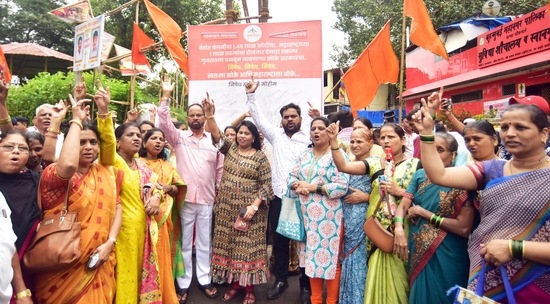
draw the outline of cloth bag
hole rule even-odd
[[[297,241],[304,242],[306,238],[304,223],[302,213],[300,209],[300,202],[298,198],[292,198],[288,193],[285,195],[283,195],[278,225],[276,229],[276,232],[284,236]]]
[[[454,291],[455,297],[453,304],[492,304],[497,302],[489,298],[483,296],[484,288],[485,284],[486,264],[484,259],[482,265],[481,273],[479,274],[478,281],[475,292],[464,288],[457,285],[451,288],[447,291],[447,295],[451,295]],[[505,289],[507,299],[509,304],[516,304],[516,302],[513,294],[513,290],[509,281],[506,270],[503,265],[500,265],[500,271],[503,282]]]
[[[72,178],[68,183],[64,205],[62,211],[58,214],[47,215],[43,217],[32,240],[28,250],[24,255],[23,259],[23,263],[26,268],[32,272],[36,273],[53,272],[69,268],[77,263],[81,256],[80,243],[81,224],[78,220],[78,212],[68,212],[68,203],[69,193],[72,183]],[[41,193],[39,184],[38,193],[38,206],[41,210]]]
[[[379,249],[386,253],[392,253],[394,244],[394,235],[384,228],[376,217],[376,215],[379,209],[383,199],[381,197],[372,215],[368,217],[364,224],[364,230],[369,240],[373,242],[376,246]]]

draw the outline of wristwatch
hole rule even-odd
[[[252,207],[255,212],[259,211],[258,210],[258,207],[256,205],[252,204],[251,205]]]
[[[29,290],[31,289],[26,289],[26,290],[16,293],[15,298],[18,299],[24,298],[27,297],[31,297],[32,295],[31,291]]]

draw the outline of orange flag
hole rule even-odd
[[[426,7],[423,0],[404,0],[404,15],[409,17],[412,19],[410,39],[414,44],[431,52],[447,60],[448,60],[448,54],[441,40],[435,31]]]
[[[11,81],[11,74],[9,69],[8,64],[6,60],[1,45],[0,47],[0,75],[5,81],[8,85]]]
[[[374,98],[380,84],[391,83],[396,83],[399,75],[399,62],[391,44],[390,35],[390,21],[388,21],[355,62],[343,76],[343,80],[346,85],[346,93],[349,100],[352,112],[368,106]]]
[[[152,39],[147,36],[141,29],[138,24],[134,22],[133,30],[132,51],[132,62],[136,65],[149,65],[148,59],[146,57],[144,53],[139,50],[155,43]]]
[[[179,25],[169,16],[163,11],[153,4],[148,0],[144,0],[145,5],[150,16],[161,36],[165,45],[173,59],[179,66],[183,70],[186,75],[189,75],[188,66],[188,58],[180,41],[182,35],[182,31]]]

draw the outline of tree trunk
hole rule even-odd
[[[226,0],[226,19],[227,24],[233,24],[235,20],[234,21],[233,14],[233,7],[232,0]]]
[[[242,4],[244,15],[245,17],[249,17],[249,11],[248,9],[247,2],[246,0],[242,0]],[[250,19],[246,19],[246,23],[251,23]]]

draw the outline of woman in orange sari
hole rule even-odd
[[[155,216],[156,222],[158,226],[158,240],[156,244],[160,282],[163,303],[171,303],[178,304],[174,282],[175,277],[184,276],[185,270],[181,250],[181,228],[179,216],[185,194],[186,187],[184,182],[170,162],[166,161],[165,144],[165,139],[164,134],[160,129],[154,128],[147,131],[142,139],[142,144],[138,152],[141,159],[151,170],[158,175],[157,187],[162,187],[164,194],[164,199],[160,206],[159,214]],[[172,225],[175,221],[176,225]]]
[[[85,99],[75,102],[70,95],[73,117],[58,162],[47,167],[42,174],[39,190],[41,193],[42,209],[46,215],[60,213],[63,208],[67,191],[69,196],[68,205],[68,212],[78,212],[78,220],[81,224],[80,245],[82,255],[75,265],[63,270],[36,275],[34,295],[39,303],[112,303],[116,290],[115,269],[116,259],[114,250],[121,223],[122,208],[118,202],[119,186],[123,178],[122,172],[113,167],[102,165],[107,158],[114,158],[114,149],[102,151],[100,163],[94,163],[98,156],[100,136],[96,127],[86,122]],[[106,144],[114,146],[114,139],[112,121],[102,98],[96,94],[95,98],[99,112],[99,124],[101,129],[111,130],[102,134],[101,140]],[[63,109],[55,109],[54,120],[62,120],[68,109],[66,105]],[[97,263],[89,268],[88,261],[93,254],[98,256]],[[75,147],[80,147],[79,151],[75,151]]]

